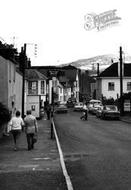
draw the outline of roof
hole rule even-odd
[[[118,62],[116,63],[114,63],[107,68],[102,72],[100,73],[99,77],[118,77]],[[127,77],[131,77],[131,63],[125,63],[124,66],[124,76]]]
[[[41,73],[45,75],[46,77],[50,77],[50,74],[52,77],[52,72],[54,72],[57,76],[57,73],[61,70],[62,72],[62,67],[50,66],[32,66],[32,69],[36,69],[37,70]]]
[[[35,69],[26,69],[25,72],[25,78],[29,80],[47,80],[47,77]]]
[[[50,77],[51,73],[55,73],[57,76],[59,73],[59,76],[63,75],[71,81],[75,81],[76,79],[77,68],[73,66],[69,65],[70,66],[59,67],[61,66],[32,66],[32,69],[36,69],[43,74],[48,77]],[[61,74],[60,73],[61,72],[62,72]]]

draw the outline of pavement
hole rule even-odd
[[[35,145],[34,149],[28,152],[26,137],[24,132],[22,132],[20,137],[18,140],[18,150],[14,151],[13,139],[11,134],[8,136],[3,136],[0,140],[0,190],[19,190],[17,189],[24,190],[29,189],[33,190],[37,189],[37,190],[41,189],[52,190],[66,190],[67,188],[61,167],[60,162],[59,155],[55,139],[51,139],[51,124],[50,120],[40,119],[42,120],[38,120],[38,125],[39,129],[38,136],[38,141]]]
[[[131,115],[126,115],[128,116],[121,116],[120,119],[122,121],[130,124],[131,122]]]

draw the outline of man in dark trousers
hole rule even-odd
[[[34,139],[33,139],[35,134],[39,133],[38,132],[38,127],[36,118],[31,114],[31,110],[27,110],[27,115],[24,119],[25,127],[25,131],[27,139],[28,146],[28,150],[30,150],[34,148]]]
[[[46,107],[47,119],[50,120],[50,117],[51,107],[49,103]]]

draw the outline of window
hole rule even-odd
[[[62,88],[60,88],[60,93],[62,93]]]
[[[127,82],[127,90],[130,91],[131,91],[131,82]]]
[[[53,80],[52,82],[52,86],[55,87],[57,86],[57,80]]]
[[[28,86],[28,93],[31,94],[37,95],[38,93],[38,82],[36,81],[29,81]]]
[[[32,105],[31,108],[32,111],[35,111],[35,105]]]
[[[45,81],[41,81],[41,94],[45,94]]]
[[[108,85],[108,91],[114,91],[115,87],[115,86],[114,82],[109,82]]]

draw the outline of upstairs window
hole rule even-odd
[[[33,95],[37,95],[38,93],[38,82],[36,81],[29,81],[28,86],[28,93]]]
[[[45,94],[45,81],[41,81],[41,94]]]
[[[60,88],[60,93],[62,93],[62,88]]]
[[[131,82],[127,82],[127,91],[131,91]]]
[[[57,80],[52,80],[52,86],[55,87],[57,86]]]
[[[109,82],[108,85],[108,91],[114,91],[115,90],[115,86],[114,82]]]

